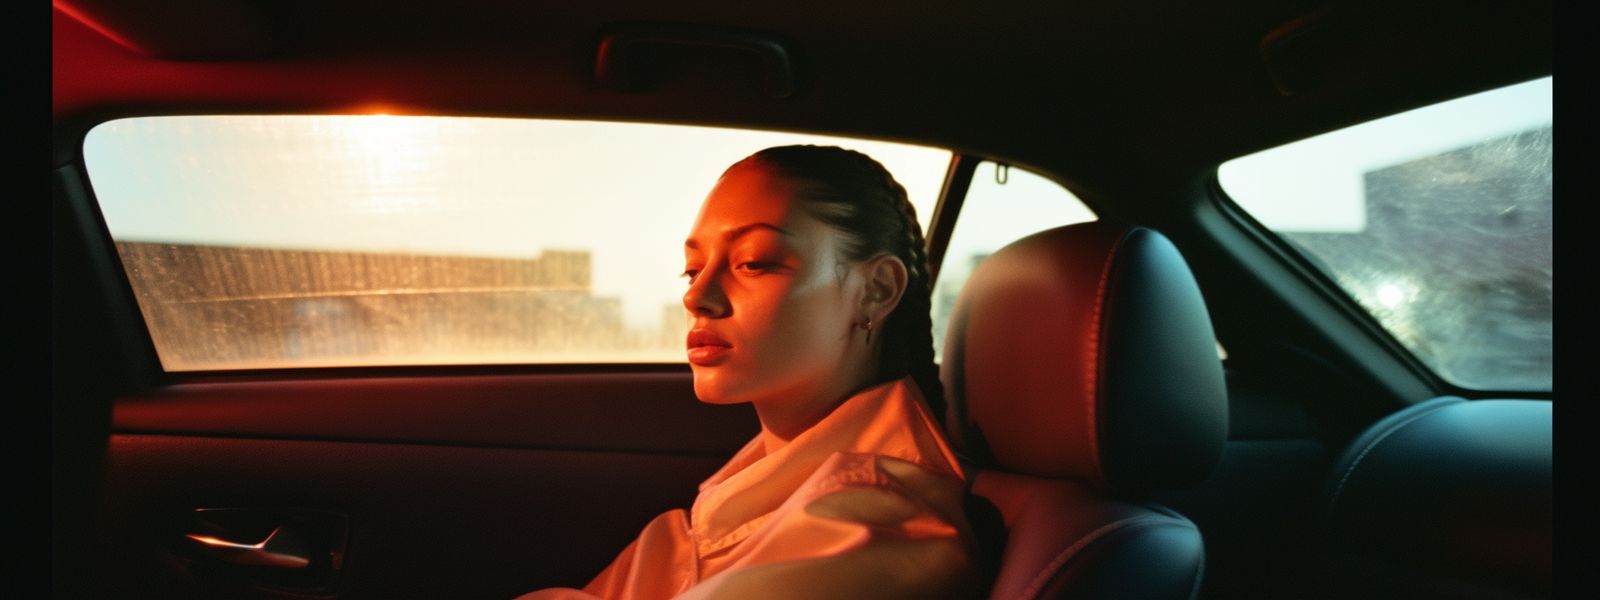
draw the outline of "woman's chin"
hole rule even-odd
[[[723,373],[707,372],[712,370],[698,367],[694,369],[694,387],[696,395],[701,402],[709,404],[736,404],[746,401],[730,389]]]
[[[701,370],[694,370],[694,395],[709,405],[732,405],[739,402],[728,396],[728,390],[724,389],[714,374],[701,373]]]

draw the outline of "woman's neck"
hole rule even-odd
[[[834,398],[830,401],[756,403],[755,408],[762,426],[762,434],[767,453],[771,454],[820,422],[850,396],[846,395]]]
[[[871,384],[864,374],[858,377],[842,378],[832,387],[807,393],[795,394],[769,401],[752,402],[762,426],[762,436],[768,455],[776,451],[819,423],[847,400]]]
[[[775,452],[831,414],[838,406],[860,391],[870,386],[877,375],[878,354],[881,341],[870,345],[864,344],[849,349],[849,354],[843,357],[833,377],[810,389],[799,389],[780,394],[768,400],[752,402],[762,425],[762,437],[768,454]]]

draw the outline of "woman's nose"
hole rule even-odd
[[[708,266],[698,274],[683,297],[684,305],[691,315],[719,318],[727,315],[729,307],[720,282],[720,271]]]

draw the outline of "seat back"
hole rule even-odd
[[[950,409],[946,423],[958,448],[975,463],[972,492],[997,508],[1006,530],[991,598],[1130,597],[1189,598],[1198,592],[1205,555],[1198,529],[1185,516],[1141,500],[1152,491],[1194,484],[1209,475],[1225,445],[1227,424],[1226,394],[1214,336],[1197,284],[1177,249],[1155,230],[1094,222],[1052,229],[1019,240],[990,256],[974,270],[957,300],[947,336],[942,373]]]
[[[1303,562],[1300,595],[1330,597],[1367,597],[1378,595],[1414,598],[1538,598],[1552,595],[1553,469],[1553,412],[1551,402],[1536,400],[1470,400],[1443,396],[1409,407],[1378,421],[1353,440],[1330,471],[1317,524]]]

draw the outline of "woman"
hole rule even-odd
[[[762,432],[703,484],[692,508],[661,514],[585,590],[542,590],[523,598],[716,598],[961,597],[974,592],[970,531],[963,515],[964,475],[938,426],[943,402],[932,351],[928,273],[921,231],[904,190],[882,166],[865,155],[835,147],[791,146],[765,149],[728,168],[707,197],[685,248],[689,287],[683,302],[693,321],[687,341],[696,394],[704,403],[752,403],[762,424]]]

